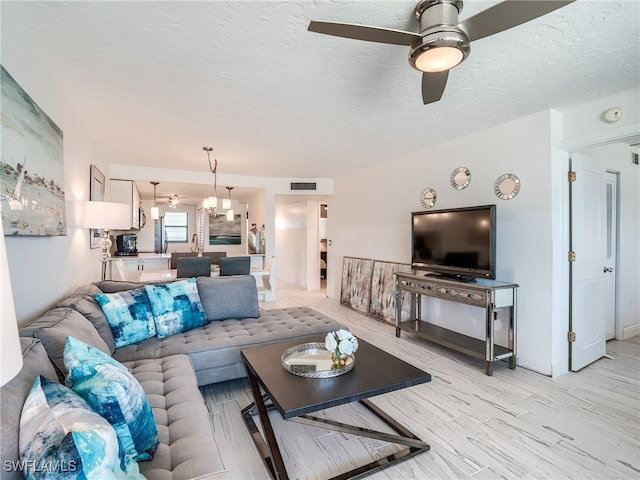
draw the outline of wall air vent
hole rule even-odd
[[[290,190],[293,191],[316,191],[317,187],[316,182],[291,182],[290,185]]]
[[[635,152],[632,152],[631,155],[631,161],[632,165],[638,166],[639,164],[639,154]]]

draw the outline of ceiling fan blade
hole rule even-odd
[[[422,95],[424,104],[434,103],[440,100],[444,91],[447,82],[449,71],[445,69],[445,71],[433,73],[424,73],[422,77]]]
[[[506,30],[537,18],[573,2],[574,0],[507,0],[483,11],[465,20],[458,25],[467,34],[470,41],[477,40]]]
[[[422,37],[418,34],[392,29],[345,23],[331,22],[311,21],[308,27],[308,31],[335,36],[354,39],[382,43],[409,46],[417,39]]]

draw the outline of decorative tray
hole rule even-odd
[[[282,364],[285,370],[295,375],[311,378],[322,378],[335,377],[346,373],[352,370],[355,365],[355,356],[347,356],[345,365],[337,367],[333,365],[330,352],[326,350],[323,343],[306,343],[286,349],[282,356]]]

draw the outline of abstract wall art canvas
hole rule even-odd
[[[8,236],[58,236],[67,234],[65,204],[63,150],[63,132],[31,98],[0,64],[2,113],[0,134],[2,139],[0,165],[0,208],[4,234]]]
[[[234,221],[227,221],[226,215],[217,216],[213,215],[209,216],[209,245],[241,245],[241,214],[234,214]]]
[[[410,264],[401,264],[375,260],[373,266],[371,290],[369,310],[368,314],[372,317],[395,325],[396,311],[395,273],[400,272],[411,273],[412,269]],[[401,319],[405,320],[409,319],[410,296],[409,292],[403,292],[402,311]]]
[[[368,313],[371,291],[371,286],[374,260],[349,257],[344,257],[343,264],[340,303],[346,306],[366,315]]]

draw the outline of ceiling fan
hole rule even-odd
[[[415,33],[392,29],[362,25],[334,22],[311,21],[307,30],[313,32],[354,39],[381,43],[410,46],[409,61],[412,67],[423,72],[422,83],[422,95],[424,104],[440,101],[446,85],[450,69],[456,66],[466,59],[470,51],[470,42],[501,32],[532,20],[571,3],[576,0],[508,0],[497,4],[459,23],[458,16],[463,7],[463,0],[420,0],[415,9],[415,15],[420,24],[420,33]]]

